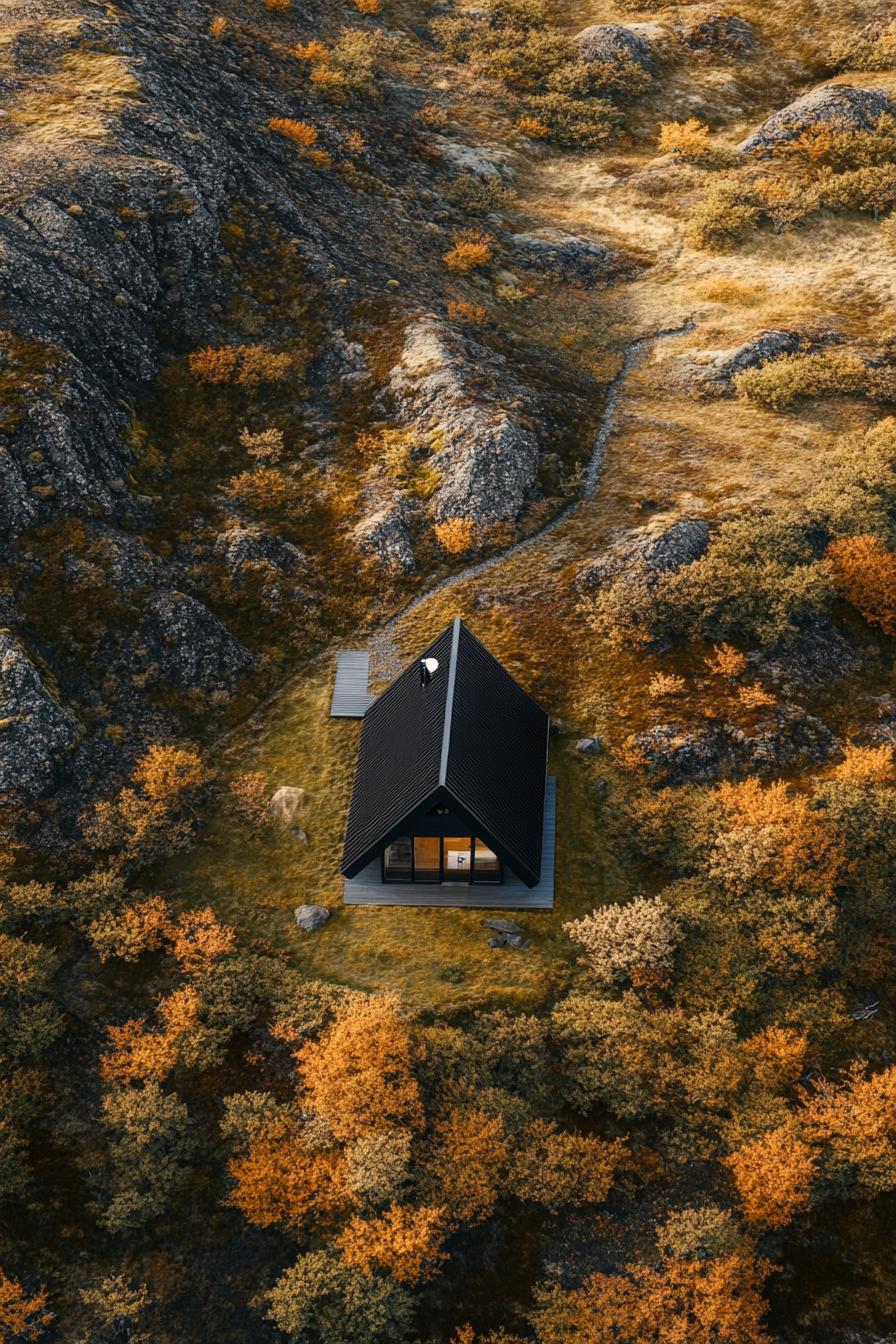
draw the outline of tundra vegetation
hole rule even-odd
[[[703,3],[404,0],[137,0],[120,8],[14,0],[0,19],[3,116],[0,396],[0,1341],[384,1344],[883,1344],[893,1330],[896,1193],[896,693],[896,26],[872,0]],[[337,867],[358,730],[327,718],[333,651],[374,642],[378,684],[459,613],[555,717],[549,763],[560,797],[555,910],[522,915],[526,947],[492,946],[477,911],[342,908]],[[296,927],[294,909],[310,902],[331,913],[313,934]]]

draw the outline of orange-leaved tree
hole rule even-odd
[[[385,995],[353,1000],[339,1010],[334,1021],[317,1040],[306,1043],[296,1056],[303,1088],[303,1104],[316,1115],[324,1119],[337,1139],[349,1141],[368,1133],[421,1128],[423,1121],[423,1106],[414,1068],[416,1053],[409,1025],[401,1013],[397,996]]]
[[[0,1336],[4,1341],[23,1340],[35,1340],[53,1320],[53,1314],[46,1309],[47,1295],[44,1289],[29,1297],[19,1283],[0,1269]]]
[[[132,784],[122,789],[116,799],[100,801],[84,822],[85,837],[93,847],[105,849],[122,849],[128,857],[144,859],[169,854],[185,846],[191,838],[193,827],[192,802],[211,776],[196,748],[155,744],[147,749],[137,762],[132,775]]]
[[[509,1148],[502,1119],[473,1108],[455,1107],[435,1123],[434,1142],[427,1161],[434,1196],[444,1201],[447,1221],[458,1225],[474,1225],[485,1220],[494,1210],[502,1182]]]
[[[366,1270],[383,1269],[399,1283],[411,1285],[431,1277],[438,1263],[447,1258],[442,1248],[445,1237],[442,1208],[430,1206],[416,1207],[394,1204],[379,1217],[366,1219],[358,1216],[351,1219],[339,1237],[338,1243],[346,1263]]]
[[[765,1311],[762,1287],[773,1266],[743,1250],[705,1260],[664,1259],[661,1266],[628,1265],[625,1274],[593,1274],[579,1289],[568,1292],[555,1286],[543,1292],[533,1318],[538,1344],[668,1344],[769,1344],[769,1337],[762,1324]]]
[[[886,548],[879,539],[871,535],[858,535],[838,538],[829,545],[826,554],[838,590],[864,617],[870,624],[879,626],[887,635],[896,634],[896,554]]]
[[[229,1168],[235,1184],[229,1200],[253,1223],[265,1227],[280,1224],[296,1232],[327,1222],[336,1214],[348,1208],[354,1202],[345,1180],[344,1160],[337,1150],[318,1151],[310,1147],[285,1122],[276,1122],[262,1131],[251,1144],[246,1154],[232,1160]]]
[[[518,1198],[538,1203],[555,1212],[563,1207],[603,1202],[612,1187],[615,1173],[625,1154],[625,1147],[619,1142],[609,1142],[595,1136],[571,1133],[548,1121],[536,1119],[523,1129],[509,1164],[507,1185]]]
[[[796,1214],[808,1206],[817,1161],[809,1146],[800,1136],[793,1125],[785,1124],[745,1144],[725,1160],[730,1169],[748,1221],[761,1228],[780,1228],[786,1226]]]
[[[106,1080],[124,1083],[139,1082],[149,1079],[161,1080],[174,1068],[182,1042],[197,1029],[200,1006],[199,996],[192,986],[186,985],[172,992],[159,1004],[160,1030],[148,1031],[145,1020],[129,1020],[121,1025],[108,1027],[109,1048],[101,1058],[101,1073]]]
[[[756,1033],[743,1042],[744,1051],[752,1060],[756,1076],[760,1083],[772,1091],[797,1082],[803,1071],[808,1045],[807,1037],[792,1028],[771,1025]]]
[[[886,744],[878,746],[860,746],[848,743],[844,749],[844,760],[840,762],[832,769],[831,774],[834,779],[848,784],[886,786],[896,782],[896,768],[892,747]]]
[[[820,1146],[819,1159],[822,1172],[831,1183],[845,1192],[853,1191],[856,1185],[873,1194],[896,1189],[896,1065],[869,1075],[863,1062],[855,1062],[841,1084],[817,1086],[808,1099],[800,1119],[801,1129],[808,1139]]]

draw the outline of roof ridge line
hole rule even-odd
[[[448,760],[452,722],[457,663],[461,622],[460,617],[455,617],[453,623],[451,649],[449,659],[448,682],[446,692],[446,700],[439,773],[439,786],[446,786]]]

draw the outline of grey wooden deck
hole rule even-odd
[[[516,877],[510,876],[499,887],[479,886],[456,883],[438,884],[382,883],[381,878],[381,860],[379,856],[354,879],[345,879],[343,900],[346,905],[423,906],[487,909],[553,909],[556,829],[556,779],[549,776],[546,784],[541,879],[537,886],[530,889]]]
[[[368,651],[343,651],[338,653],[335,678],[330,713],[330,717],[362,718],[366,710],[376,697],[369,693],[368,687],[370,655]]]

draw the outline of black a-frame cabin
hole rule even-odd
[[[366,710],[347,826],[342,870],[347,904],[550,906],[553,900],[554,781],[546,779],[549,717],[458,618]]]

